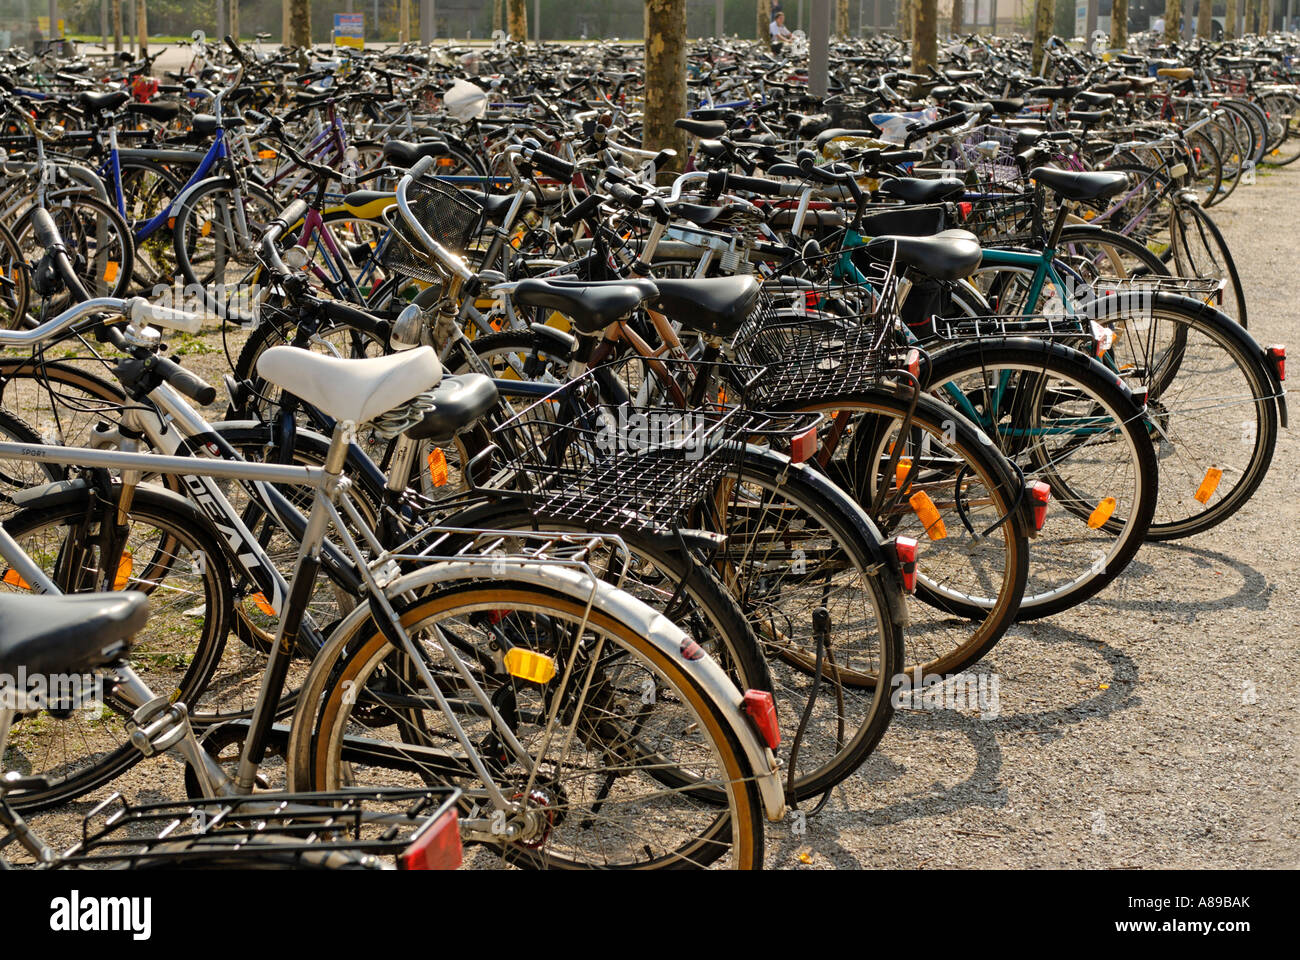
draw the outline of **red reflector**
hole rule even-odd
[[[409,870],[454,870],[460,868],[462,861],[462,845],[459,831],[457,810],[453,807],[444,813],[419,836],[398,858],[399,868]]]
[[[913,348],[908,351],[906,359],[906,368],[913,377],[919,377],[920,367],[920,359],[919,350]]]
[[[918,541],[910,537],[898,536],[894,542],[894,549],[902,577],[904,589],[909,594],[914,592],[916,579]]]
[[[498,624],[513,612],[509,609],[496,609],[488,612],[488,618],[490,623],[494,625]]]
[[[1033,517],[1036,530],[1041,531],[1045,522],[1048,504],[1051,496],[1051,489],[1048,483],[1041,481],[1035,481],[1029,485],[1028,489],[1033,507]]]
[[[810,292],[805,293],[805,305],[806,309],[811,310],[818,306],[820,297],[819,292]]]
[[[970,202],[962,201],[957,204],[958,209],[960,212],[963,220],[968,219],[973,211],[973,204]]]
[[[1274,360],[1279,380],[1285,381],[1286,355],[1286,349],[1285,345],[1275,345],[1268,348],[1268,356]]]
[[[793,463],[802,463],[810,459],[817,452],[819,444],[817,427],[812,427],[792,439],[790,457]]]
[[[780,735],[777,714],[771,692],[750,689],[745,692],[742,705],[746,713],[754,724],[763,740],[769,748],[774,750],[780,745]]]

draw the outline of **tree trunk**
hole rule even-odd
[[[528,38],[527,29],[527,5],[526,0],[508,0],[507,7],[507,28],[511,40],[526,43]]]
[[[937,64],[937,0],[915,0],[914,5],[915,15],[912,47],[911,70],[915,73],[926,73],[926,67]]]
[[[492,28],[493,34],[504,30],[504,8],[505,0],[491,0],[493,8],[493,19]]]
[[[1164,40],[1166,44],[1178,42],[1180,32],[1181,4],[1180,0],[1166,0],[1165,9],[1165,19]]]
[[[1127,44],[1128,0],[1113,0],[1112,6],[1110,44],[1112,48],[1123,49]]]
[[[642,149],[656,151],[670,147],[678,152],[676,167],[680,169],[685,157],[685,133],[673,124],[686,113],[686,0],[645,0],[645,96]]]
[[[915,0],[901,0],[898,7],[899,15],[898,32],[901,39],[911,39],[913,35],[914,15],[914,6]]]
[[[290,12],[290,43],[295,46],[303,48],[311,48],[311,0],[289,0]]]
[[[1224,23],[1224,40],[1236,39],[1236,21],[1238,8],[1238,4],[1237,0],[1226,0]]]
[[[410,38],[410,0],[399,0],[399,42],[404,43],[409,42]]]
[[[148,34],[147,19],[146,0],[137,0],[137,25],[139,52],[140,57],[148,54]]]
[[[770,0],[756,0],[756,36],[759,41],[764,41],[770,39],[771,5]]]
[[[1196,37],[1203,39],[1209,39],[1211,35],[1212,9],[1213,0],[1199,0],[1196,25]]]
[[[953,0],[950,28],[951,32],[954,37],[961,35],[964,29],[964,5],[963,0]]]
[[[287,47],[292,46],[291,9],[291,3],[287,0],[282,0],[282,46]]]
[[[1037,74],[1042,66],[1043,53],[1053,33],[1055,13],[1055,3],[1051,0],[1036,0],[1034,20],[1033,39],[1030,68],[1031,73]]]
[[[122,0],[111,0],[111,7],[112,23],[114,35],[114,52],[121,52],[123,48],[123,19]]]
[[[229,20],[228,24],[230,36],[237,42],[240,40],[240,22],[239,18],[240,8],[239,0],[229,0]]]
[[[835,32],[838,37],[844,38],[848,38],[850,34],[849,0],[837,0],[836,7],[836,28]]]

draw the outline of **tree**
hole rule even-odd
[[[899,20],[898,29],[900,39],[911,39],[913,35],[914,15],[914,8],[915,0],[901,0],[898,7],[899,13]]]
[[[924,73],[926,67],[937,64],[937,0],[915,0],[913,5],[915,13],[912,46],[911,71],[915,73]]]
[[[229,24],[228,22],[230,36],[238,42],[240,35],[240,22],[239,18],[240,8],[240,0],[229,0]]]
[[[645,0],[644,56],[645,92],[642,149],[656,151],[670,147],[678,151],[678,166],[685,156],[685,135],[674,123],[686,113],[686,0]]]
[[[1165,18],[1164,39],[1166,43],[1174,43],[1179,40],[1182,0],[1166,0],[1165,11]]]
[[[492,29],[494,34],[504,30],[504,8],[505,0],[492,0],[493,18]]]
[[[111,8],[114,36],[114,52],[121,52],[123,48],[123,21],[122,0],[111,0]]]
[[[399,0],[399,42],[405,43],[410,41],[410,17],[411,13],[410,4],[410,0]]]
[[[1196,30],[1196,37],[1208,40],[1211,36],[1212,8],[1213,0],[1199,0]]]
[[[290,34],[289,41],[291,45],[302,48],[311,48],[311,0],[289,0],[290,26]]]
[[[758,40],[763,41],[768,39],[770,35],[769,26],[772,18],[771,11],[771,0],[756,0],[756,35]]]
[[[507,29],[511,39],[520,42],[527,42],[527,5],[526,0],[507,0]]]
[[[147,19],[146,0],[137,0],[137,26],[139,50],[139,55],[143,57],[148,54],[148,34]]]
[[[1113,0],[1112,7],[1110,45],[1114,48],[1122,49],[1126,46],[1127,40],[1128,12],[1128,0]]]
[[[850,37],[849,0],[837,0],[836,7],[836,35],[843,38]]]
[[[1036,73],[1040,70],[1045,49],[1052,35],[1055,16],[1055,5],[1054,0],[1036,0],[1034,11],[1033,41],[1030,68],[1031,72]]]
[[[954,37],[959,35],[963,32],[964,24],[964,7],[963,0],[953,0],[950,28],[951,32]]]
[[[1236,25],[1238,6],[1237,0],[1226,0],[1224,23],[1224,39],[1227,40],[1235,39],[1237,34]]]

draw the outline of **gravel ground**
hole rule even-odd
[[[1300,449],[1293,433],[1282,432],[1270,474],[1247,508],[1209,535],[1173,544],[1145,546],[1124,577],[1098,598],[1054,618],[1016,627],[975,671],[996,687],[996,710],[901,710],[876,753],[858,775],[836,790],[819,816],[792,819],[769,830],[769,868],[895,867],[1030,867],[1223,868],[1300,866],[1300,759],[1300,646],[1297,641],[1300,540],[1284,533],[1299,516]],[[1298,310],[1278,279],[1300,277],[1300,245],[1278,222],[1300,204],[1300,168],[1262,175],[1257,186],[1241,188],[1213,214],[1228,239],[1247,290],[1252,331],[1262,343],[1285,343]],[[114,786],[141,801],[183,796],[179,764],[167,758],[138,766]],[[83,814],[105,792],[32,820],[59,845],[72,841]],[[186,363],[218,382],[225,365],[217,337],[196,342]]]

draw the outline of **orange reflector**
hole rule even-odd
[[[436,166],[444,168],[454,166],[455,160],[451,157],[441,157],[437,159]]]
[[[438,487],[446,485],[449,479],[447,462],[445,455],[441,449],[435,447],[428,457],[427,463],[432,483]]]
[[[175,221],[175,217],[169,217],[168,220],[168,225],[169,229],[174,229],[176,220]]]
[[[212,230],[212,226],[211,221],[205,221],[200,228],[200,234],[203,238],[209,236]]]
[[[1222,479],[1223,473],[1221,469],[1211,467],[1207,471],[1202,481],[1194,495],[1194,499],[1203,504],[1207,504],[1217,488]]]
[[[108,260],[105,267],[104,278],[105,282],[111,283],[115,281],[120,271],[120,266],[118,262],[113,260]]]
[[[1104,525],[1113,513],[1117,505],[1116,498],[1108,497],[1100,501],[1096,508],[1091,513],[1087,524],[1090,529],[1097,529]]]
[[[504,657],[504,663],[507,670],[512,676],[529,681],[542,684],[549,682],[556,673],[555,661],[547,655],[515,647],[507,651]]]
[[[912,460],[907,457],[900,457],[895,469],[896,487],[903,488],[912,469]]]
[[[133,559],[130,551],[124,551],[119,560],[116,573],[114,580],[114,590],[124,590],[129,582],[133,567]]]
[[[262,149],[257,152],[258,159],[273,159],[278,157],[278,151],[271,149]]]
[[[912,495],[909,499],[910,504],[925,528],[927,534],[932,541],[946,538],[946,528],[933,502],[926,492],[922,491]]]
[[[26,590],[31,590],[30,586],[14,569],[7,569],[1,579],[6,584]]]
[[[266,599],[263,593],[259,592],[251,597],[256,606],[266,615],[271,616],[275,616],[275,610]]]

